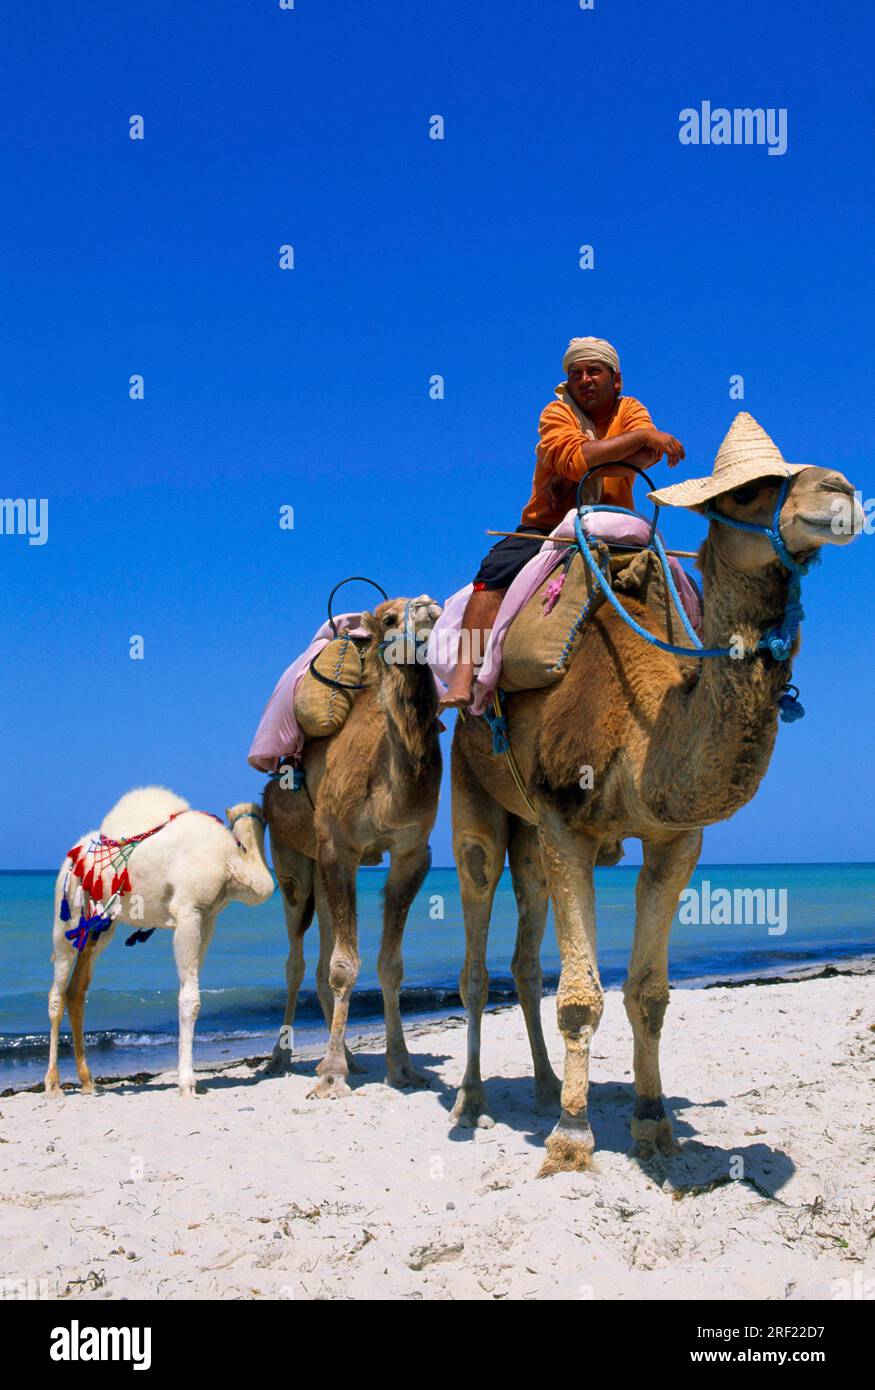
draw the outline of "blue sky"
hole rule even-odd
[[[744,375],[744,402],[791,459],[841,468],[868,498],[875,493],[872,459],[871,252],[872,20],[859,5],[643,3],[502,0],[350,3],[154,0],[147,6],[9,2],[1,18],[5,73],[0,161],[7,200],[0,228],[4,328],[0,350],[4,495],[50,499],[48,544],[0,535],[3,618],[0,867],[47,867],[131,785],[160,780],[207,810],[259,793],[262,780],[245,764],[249,742],[274,681],[321,621],[328,589],[346,573],[369,573],[391,592],[446,596],[469,578],[487,545],[486,527],[512,528],[528,495],[538,412],[550,397],[569,335],[595,333],[619,346],[627,388],[687,445],[686,475],[706,472],[735,410],[728,378]],[[804,646],[795,671],[808,718],[781,730],[773,765],[755,801],[729,823],[706,832],[705,861],[871,859],[872,546],[868,536],[826,559],[806,585]],[[705,99],[716,105],[786,107],[790,146],[780,158],[759,147],[684,147],[678,141],[678,112]],[[703,522],[675,512],[663,528],[674,545],[696,547]],[[434,838],[435,862],[450,863],[447,796]],[[295,270],[277,268],[282,243],[295,245]],[[431,374],[445,376],[445,400],[428,399]],[[595,247],[595,269],[577,268],[581,243]],[[144,375],[145,399],[128,399],[130,374]],[[130,115],[144,116],[145,140],[128,139]],[[129,660],[130,635],[144,636],[145,660]],[[445,117],[445,140],[428,139],[431,115]],[[294,506],[295,530],[279,529],[280,506]]]

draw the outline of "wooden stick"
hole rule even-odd
[[[576,545],[576,538],[566,538],[519,532],[508,532],[496,530],[487,530],[485,534],[493,536],[521,538],[544,541],[549,540],[557,544]],[[601,544],[607,544],[609,549],[636,551],[646,548],[632,543],[612,543],[601,540]],[[666,554],[672,557],[694,559],[698,558],[698,552],[692,552],[681,550],[667,549]],[[601,538],[593,537],[596,541]]]

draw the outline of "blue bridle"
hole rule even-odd
[[[412,616],[412,610],[413,600],[407,600],[404,607],[401,631],[401,636],[406,652],[407,646],[411,644],[416,654],[423,648],[428,645],[429,635],[421,636],[417,634]],[[384,638],[376,644],[381,657],[385,662],[385,653],[388,648],[398,643],[399,639],[398,630],[392,638]]]
[[[575,534],[579,550],[602,592],[620,616],[640,637],[659,649],[674,655],[705,659],[736,655],[735,647],[704,647],[691,625],[681,602],[665,551],[654,524],[646,549],[657,555],[669,595],[683,627],[693,646],[688,648],[666,642],[649,632],[626,611],[604,574],[594,550],[598,540],[585,535],[580,518],[589,513],[608,511],[635,516],[629,509],[599,504],[579,506],[575,522]],[[709,519],[721,524],[767,536],[779,561],[789,572],[787,600],[780,624],[763,631],[755,650],[768,651],[776,661],[787,661],[797,637],[804,613],[801,603],[801,579],[820,558],[817,551],[800,564],[788,551],[780,531],[780,517],[792,479],[787,477],[781,485],[770,525],[761,525],[730,518],[709,505],[703,510]],[[804,716],[796,687],[788,684],[778,702],[783,722],[792,722]]]

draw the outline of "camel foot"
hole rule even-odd
[[[263,1070],[263,1076],[277,1077],[290,1074],[292,1070],[292,1054],[291,1049],[277,1045],[274,1049]]]
[[[665,1116],[658,1119],[646,1119],[632,1118],[631,1129],[633,1140],[632,1155],[643,1160],[648,1160],[659,1154],[666,1157],[675,1156],[681,1152],[681,1147],[674,1137],[671,1120]]]
[[[314,1086],[307,1094],[307,1099],[330,1100],[338,1099],[352,1094],[351,1090],[342,1074],[329,1073],[320,1077]]]
[[[546,1157],[538,1175],[539,1179],[561,1172],[586,1172],[592,1165],[592,1156],[595,1145],[591,1129],[587,1121],[575,1120],[563,1116],[546,1141]]]
[[[80,1082],[80,1094],[84,1096],[98,1096],[103,1094],[102,1088],[96,1086],[92,1079],[89,1078]]]
[[[194,1077],[178,1080],[178,1093],[180,1097],[187,1098],[197,1097],[206,1093],[204,1085],[199,1085]]]
[[[463,1085],[460,1089],[451,1114],[457,1125],[462,1128],[492,1128],[495,1122],[486,1109],[485,1095],[482,1088]]]
[[[397,1089],[424,1088],[428,1087],[428,1080],[416,1071],[408,1058],[405,1062],[397,1063],[387,1063],[387,1084]]]
[[[58,1073],[54,1072],[46,1073],[44,1081],[44,1086],[45,1094],[57,1097],[63,1096],[63,1091],[61,1087]]]

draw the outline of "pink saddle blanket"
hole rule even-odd
[[[503,644],[510,624],[556,566],[558,553],[567,554],[568,546],[553,544],[548,536],[538,553],[528,562],[508,589],[498,613],[475,685],[471,713],[478,715],[488,708],[500,683]],[[430,636],[427,661],[439,679],[448,683],[456,664],[464,611],[474,586],[470,583],[449,598]],[[634,517],[621,513],[600,512],[585,514],[582,524],[586,534],[608,541],[646,545],[650,532],[650,523],[642,517]],[[670,558],[669,562],[685,612],[697,633],[701,633],[702,611],[698,593],[676,558]],[[571,510],[550,535],[558,537],[573,537],[575,511]]]
[[[347,632],[354,637],[369,637],[369,631],[361,626],[361,613],[347,613],[335,617],[337,633],[332,632],[328,621],[322,624],[306,649],[281,675],[266,706],[251,746],[248,757],[249,764],[261,772],[273,772],[283,760],[297,761],[304,748],[305,736],[294,715],[294,697],[298,684],[307,671],[312,660],[334,636]]]

